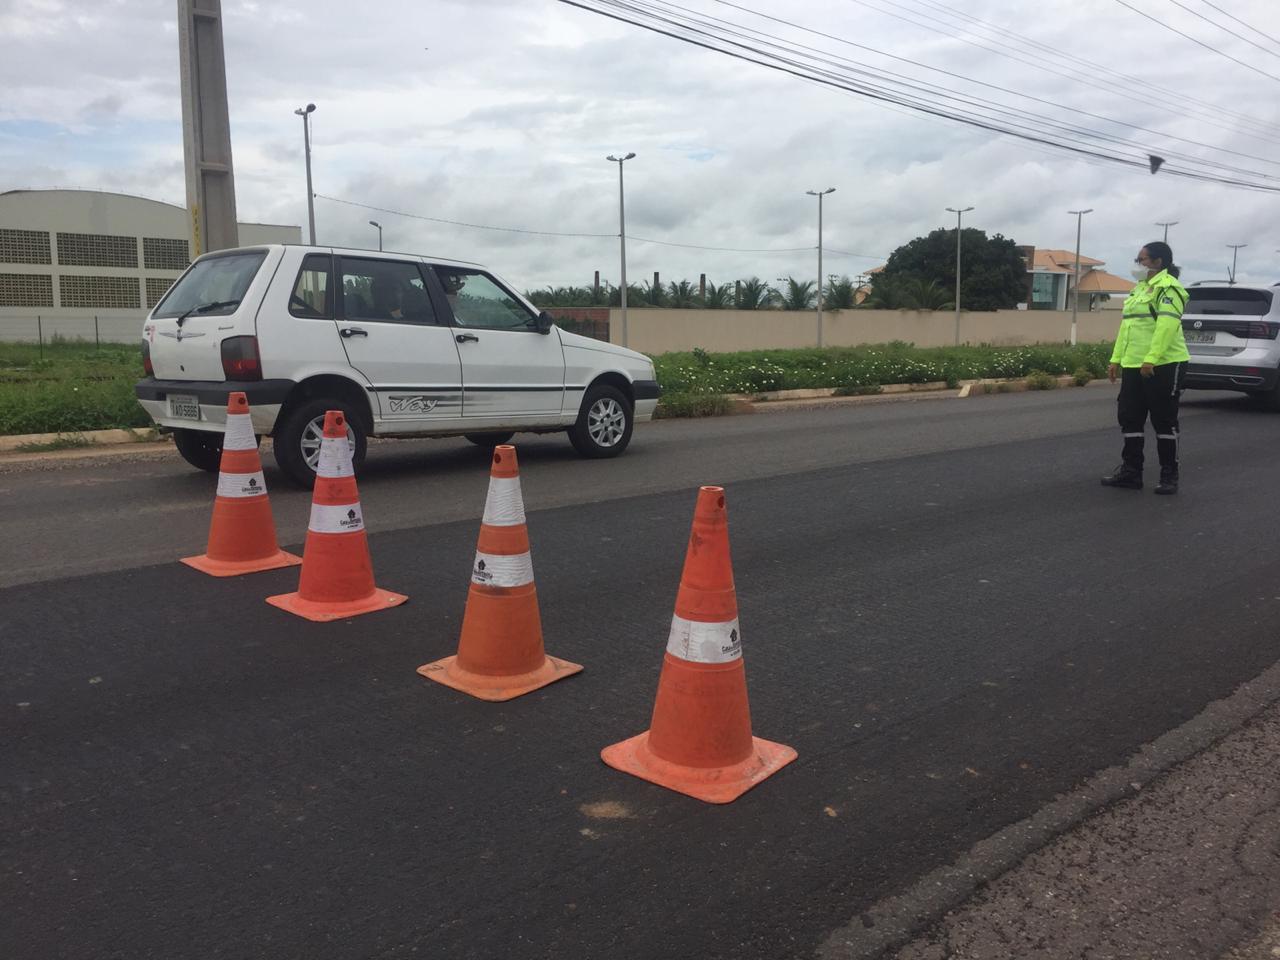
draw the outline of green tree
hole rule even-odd
[[[964,308],[975,310],[1007,309],[1026,299],[1026,270],[1014,242],[998,234],[989,238],[983,230],[966,227],[962,232],[961,304]],[[955,290],[956,230],[939,228],[894,250],[874,287],[879,290],[883,280],[932,282],[944,290]]]
[[[847,276],[838,277],[832,273],[827,279],[823,292],[823,309],[836,310],[856,307],[856,284]]]
[[[766,283],[758,277],[753,277],[741,281],[739,293],[735,306],[739,309],[750,310],[766,309],[774,303],[776,292]]]
[[[871,291],[863,306],[882,309],[936,310],[954,308],[954,303],[949,293],[935,282],[911,277],[902,278],[886,277],[883,272],[874,278]]]
[[[788,277],[785,283],[785,287],[777,291],[784,310],[801,311],[815,307],[817,294],[815,281],[798,281],[793,277]]]
[[[675,308],[692,308],[701,306],[696,288],[687,280],[677,282],[673,281],[668,284],[666,295],[666,305]]]
[[[727,283],[717,285],[708,281],[705,294],[702,298],[702,306],[708,309],[726,309],[733,307],[734,289],[733,284]]]

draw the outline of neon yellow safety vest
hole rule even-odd
[[[1158,365],[1187,361],[1190,357],[1183,334],[1181,319],[1189,294],[1174,276],[1163,270],[1153,277],[1138,283],[1124,302],[1123,315],[1110,362],[1126,368],[1137,368],[1147,363]]]

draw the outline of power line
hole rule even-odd
[[[1145,171],[1148,167],[1146,153],[1123,155],[1105,151],[1069,135],[1056,134],[972,111],[937,105],[932,99],[833,74],[728,38],[705,25],[696,28],[655,11],[654,4],[624,0],[559,0],[565,4],[742,61],[835,88],[854,92],[872,99],[908,106],[917,112],[1038,143],[1084,156],[1094,157]],[[1222,176],[1170,163],[1163,168],[1170,175],[1267,192],[1280,192],[1280,187],[1237,177]],[[1086,137],[1106,140],[1108,136],[1083,130]],[[1241,171],[1247,176],[1276,179],[1253,171]],[[1190,158],[1193,164],[1224,165]],[[950,99],[964,99],[954,94],[944,93]],[[1119,141],[1135,152],[1139,147]],[[1054,122],[1032,117],[1040,123]]]
[[[1280,45],[1280,40],[1277,39],[1224,10],[1208,0],[1200,0],[1204,3],[1235,22],[1279,45]]]
[[[1124,0],[1115,0],[1119,4],[1162,27],[1183,37],[1210,51],[1247,68],[1268,78],[1280,82],[1280,78],[1218,49],[1168,24],[1133,6]]]
[[[316,193],[317,198],[341,204],[407,218],[476,229],[516,233],[529,235],[592,239],[614,239],[618,234],[580,233],[558,232],[480,224],[423,215],[330,196]],[[815,246],[784,248],[733,248],[681,243],[637,236],[628,234],[627,240],[674,247],[711,251],[743,253],[767,253],[771,254],[805,252],[815,250]],[[848,256],[873,260],[885,259],[883,257],[850,253],[844,253]]]
[[[1251,45],[1267,54],[1280,58],[1280,54],[1222,25],[1187,6],[1179,0],[1171,0],[1175,5],[1198,18],[1242,41]]]

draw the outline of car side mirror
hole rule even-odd
[[[549,333],[554,322],[554,320],[548,312],[544,310],[539,313],[536,322],[536,328],[539,333],[545,335]]]

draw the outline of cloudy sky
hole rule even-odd
[[[627,235],[678,244],[791,252],[720,252],[628,240],[628,279],[735,279],[815,276],[816,202],[805,190],[836,187],[825,203],[825,273],[857,275],[909,239],[955,220],[945,207],[974,206],[964,223],[1041,247],[1074,248],[1076,208],[1095,208],[1085,219],[1083,250],[1124,276],[1139,245],[1161,235],[1155,221],[1178,221],[1169,238],[1187,280],[1225,278],[1232,243],[1240,243],[1240,280],[1273,283],[1280,279],[1280,196],[1139,171],[923,115],[709,52],[551,0],[222,0],[239,218],[259,222],[306,224],[300,105],[315,102],[313,165],[316,193],[393,213],[316,199],[318,241],[353,246],[377,245],[370,218],[384,223],[386,248],[484,261],[522,288],[618,279],[617,167],[606,154],[635,151],[626,167]],[[1234,167],[1253,181],[1279,185],[1280,109],[1280,46],[1248,26],[1280,39],[1280,6],[1273,0],[1214,0],[1229,19],[1203,0],[1062,0],[680,0],[679,6],[857,62],[844,68],[891,70],[1038,116],[1107,132],[1129,142],[1107,148],[1126,155],[1173,153]],[[74,186],[126,192],[181,203],[185,197],[175,0],[0,0],[0,188]],[[539,231],[610,236],[552,237],[451,226],[404,214]],[[946,11],[959,10],[1019,37],[960,22]],[[1127,7],[1142,9],[1220,53],[1166,30]],[[1140,81],[1119,80],[1094,65],[1109,67]],[[1211,17],[1241,36],[1235,37],[1193,14]]]

